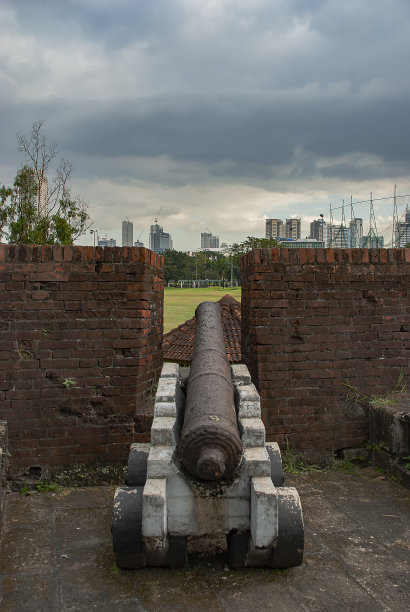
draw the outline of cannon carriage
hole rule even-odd
[[[113,545],[117,563],[122,568],[139,568],[147,565],[158,566],[183,567],[187,562],[187,537],[226,534],[228,562],[232,568],[259,566],[281,568],[300,565],[303,555],[304,535],[301,505],[296,489],[283,486],[284,479],[279,446],[265,441],[265,430],[261,417],[259,396],[245,365],[229,365],[226,356],[219,303],[203,302],[196,310],[197,327],[194,351],[188,378],[177,363],[164,363],[156,395],[150,444],[131,444],[125,487],[116,488],[112,524]]]

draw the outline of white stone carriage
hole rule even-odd
[[[277,443],[265,443],[265,426],[261,420],[260,399],[246,366],[241,364],[231,366],[238,426],[243,448],[241,461],[232,481],[212,483],[194,480],[181,469],[177,456],[177,448],[184,415],[185,400],[180,365],[173,363],[164,363],[156,394],[154,416],[151,431],[151,444],[132,444],[130,452],[126,487],[118,487],[115,494],[112,530],[117,563],[120,567],[137,568],[147,565],[183,566],[187,563],[186,536],[227,535],[228,562],[231,567],[264,566],[279,568],[299,565],[302,561],[304,536],[302,510],[296,489],[283,486],[283,475],[280,452]]]

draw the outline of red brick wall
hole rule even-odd
[[[331,450],[357,446],[369,437],[366,411],[350,398],[347,382],[364,394],[381,394],[393,388],[402,370],[406,378],[409,373],[410,325],[410,249],[283,249],[259,249],[242,257],[242,354],[261,396],[263,416],[269,438],[283,443],[287,437],[291,447],[303,450]]]
[[[147,438],[150,424],[151,397],[162,363],[163,281],[163,258],[144,248],[121,248],[0,245],[0,418],[8,421],[13,469],[36,465],[47,467],[93,462],[108,463],[125,460],[131,442]]]

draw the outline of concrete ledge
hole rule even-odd
[[[392,454],[401,457],[410,455],[410,399],[406,396],[402,396],[392,405],[386,405],[378,407],[372,405],[369,410],[370,434],[370,442],[377,443],[384,447]]]
[[[167,377],[178,378],[179,374],[179,366],[177,363],[167,362],[163,364],[163,365],[161,373],[161,377]]]
[[[231,366],[232,377],[237,384],[251,385],[251,379],[249,371],[245,364],[235,364]]]
[[[405,457],[410,457],[410,396],[404,393],[387,398],[387,403],[369,406],[370,443],[367,448],[371,457],[372,464],[382,468],[391,474],[405,485],[410,488],[410,470],[406,468],[410,463]]]
[[[171,402],[175,402],[176,392],[176,387],[180,385],[177,379],[172,377],[167,378],[167,377],[161,378],[159,380],[155,398],[155,403],[165,402],[167,403]]]

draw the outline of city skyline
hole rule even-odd
[[[308,246],[319,246],[315,242],[323,242],[325,247],[344,248],[381,247],[398,246],[402,247],[410,241],[410,206],[408,203],[404,212],[398,220],[394,234],[393,244],[385,243],[385,237],[380,234],[376,235],[372,232],[363,233],[363,219],[358,217],[340,222],[327,223],[323,216],[310,222],[310,232],[302,237],[302,230],[301,221],[298,217],[290,219],[265,219],[265,235],[257,237],[275,238],[285,246],[289,240]],[[133,223],[127,219],[122,221],[122,246],[144,246],[158,252],[163,252],[169,248],[184,251],[174,244],[170,232],[164,232],[164,227],[156,223],[150,226],[149,244],[145,244],[138,239],[134,242],[133,235]],[[219,236],[214,236],[208,227],[206,232],[200,232],[200,246],[184,252],[219,249]],[[107,236],[98,236],[97,242],[99,246],[116,246],[116,240]],[[226,249],[231,246],[222,241],[221,246]],[[98,230],[91,230],[90,234],[98,233]],[[309,240],[313,241],[310,245]]]
[[[111,235],[121,244],[121,229],[116,219],[128,217],[146,245],[156,211],[162,206],[160,222],[172,236],[176,249],[187,250],[197,247],[197,232],[211,231],[227,243],[240,242],[248,236],[264,236],[265,218],[301,218],[302,236],[308,235],[310,223],[321,214],[328,220],[329,204],[340,206],[352,196],[355,201],[367,200],[373,192],[378,230],[388,238],[392,205],[379,199],[393,194],[395,184],[400,195],[410,194],[410,159],[408,110],[410,99],[410,75],[406,58],[410,55],[410,10],[406,0],[370,4],[367,0],[315,0],[311,2],[268,0],[156,0],[147,3],[124,0],[97,2],[74,0],[58,3],[48,0],[3,0],[0,4],[2,35],[0,43],[0,113],[3,120],[0,147],[0,184],[11,185],[22,161],[16,147],[16,131],[27,133],[34,121],[44,120],[45,134],[74,166],[71,190],[89,202],[89,213],[101,235]],[[367,223],[367,216],[359,209],[354,212]],[[399,201],[402,213],[407,202]],[[78,242],[90,242],[88,235]]]

